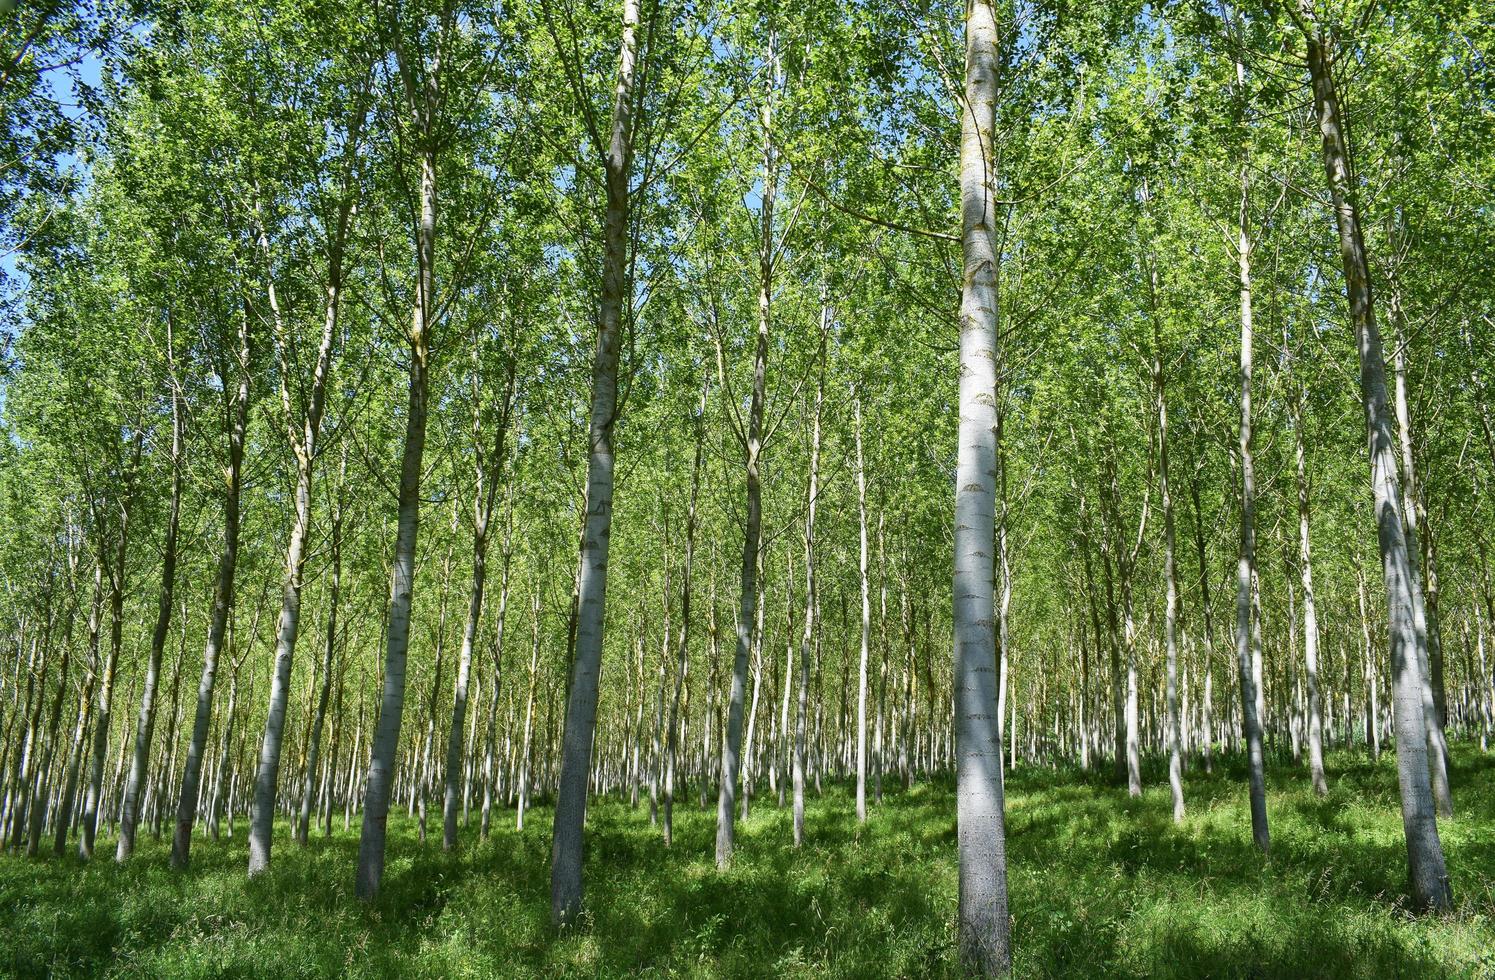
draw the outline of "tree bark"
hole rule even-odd
[[[515,366],[510,359],[498,420],[490,422],[494,429],[494,443],[486,459],[478,449],[481,444],[482,415],[478,405],[473,406],[473,443],[475,448],[473,519],[473,551],[470,598],[454,685],[452,717],[447,743],[443,816],[443,850],[450,851],[457,846],[457,820],[462,762],[462,731],[466,716],[472,656],[481,616],[486,582],[488,530],[498,482],[501,478],[513,391]]]
[[[516,809],[516,829],[522,831],[532,783],[533,729],[535,699],[538,673],[538,660],[540,645],[539,618],[540,614],[540,597],[538,587],[531,598],[532,643],[524,716],[524,724],[518,769],[518,795]]]
[[[119,491],[119,518],[114,560],[108,571],[110,586],[110,638],[107,657],[99,672],[98,701],[93,729],[89,780],[85,797],[78,855],[85,860],[92,858],[99,813],[103,805],[103,782],[112,716],[113,692],[121,649],[127,569],[127,555],[132,511],[135,502],[136,486],[143,444],[143,430],[137,430],[134,440],[134,450]]]
[[[1196,473],[1190,484],[1195,520],[1195,540],[1199,566],[1200,604],[1203,617],[1205,683],[1201,704],[1201,720],[1200,724],[1206,773],[1213,773],[1213,690],[1214,634],[1212,605],[1210,595],[1208,565],[1204,535],[1204,524],[1200,502],[1200,482]]]
[[[1165,740],[1169,761],[1169,777],[1174,823],[1182,823],[1185,814],[1182,772],[1178,679],[1178,654],[1177,625],[1179,613],[1179,593],[1175,549],[1175,518],[1169,478],[1168,423],[1165,374],[1163,365],[1162,338],[1156,310],[1157,275],[1155,266],[1149,260],[1149,267],[1154,323],[1154,347],[1152,369],[1155,391],[1158,428],[1158,468],[1159,488],[1164,520],[1164,567],[1166,583],[1165,634],[1166,703]]]
[[[1425,595],[1421,561],[1431,545],[1427,516],[1415,468],[1412,426],[1406,374],[1406,339],[1396,280],[1393,276],[1391,303],[1393,329],[1394,400],[1401,455],[1403,521],[1409,563],[1412,579],[1413,615],[1425,642],[1419,646],[1421,687],[1433,795],[1438,816],[1452,818],[1453,810],[1448,771],[1448,752],[1439,697],[1442,668],[1442,655],[1434,614],[1431,567]]]
[[[1299,569],[1303,592],[1304,657],[1306,678],[1308,726],[1307,737],[1311,778],[1315,793],[1321,796],[1327,794],[1328,787],[1324,769],[1318,671],[1318,649],[1319,633],[1312,571],[1310,509],[1305,440],[1303,429],[1303,407],[1306,401],[1306,389],[1300,387],[1292,408],[1295,443],[1297,501],[1299,524]]]
[[[396,53],[415,130],[419,135],[419,208],[416,231],[416,296],[407,340],[409,348],[408,398],[399,490],[397,528],[386,624],[383,686],[367,774],[355,887],[357,898],[370,902],[378,895],[384,867],[388,816],[405,701],[406,668],[414,579],[414,562],[419,526],[420,492],[427,423],[431,336],[435,323],[435,272],[437,216],[437,151],[432,114],[441,97],[434,77],[428,80],[424,91],[417,88],[407,53],[397,44]]]
[[[627,288],[629,203],[637,50],[638,0],[624,0],[619,61],[608,146],[604,157],[606,204],[602,292],[592,378],[585,526],[581,544],[576,643],[568,703],[552,845],[551,916],[557,926],[573,922],[580,911],[583,897],[582,854],[587,790],[590,776],[601,665],[608,552],[613,502],[613,432],[618,410],[617,374],[624,304],[631,301]]]
[[[238,386],[230,404],[225,406],[228,416],[229,455],[224,498],[224,542],[215,581],[211,616],[205,647],[203,668],[198,690],[192,731],[177,808],[170,863],[174,869],[183,870],[189,865],[192,829],[197,816],[202,770],[212,712],[212,701],[218,663],[234,601],[234,582],[237,565],[240,530],[240,497],[242,486],[242,468],[250,398],[250,315],[246,309],[239,333]]]
[[[162,656],[169,632],[173,609],[182,486],[183,419],[179,392],[172,377],[172,431],[171,455],[172,471],[170,498],[162,556],[161,581],[157,613],[143,685],[132,759],[122,804],[116,862],[123,863],[132,856],[140,809],[141,793],[145,782],[155,723],[155,699]]]
[[[807,747],[808,703],[811,649],[816,637],[818,606],[818,587],[815,572],[815,525],[819,494],[819,458],[821,442],[821,418],[823,402],[823,370],[818,379],[812,421],[805,531],[805,615],[799,651],[799,670],[794,737],[793,786],[793,839],[796,847],[802,846],[804,838],[804,805]]]
[[[748,667],[758,600],[757,572],[761,531],[761,508],[760,462],[774,267],[774,210],[778,169],[773,134],[773,94],[778,74],[773,37],[767,51],[767,90],[761,113],[763,132],[763,167],[760,217],[758,318],[752,389],[746,432],[740,432],[745,454],[746,510],[736,648],[721,759],[715,858],[718,869],[725,870],[731,863],[734,844],[734,817]]]
[[[330,534],[330,585],[328,599],[328,617],[321,670],[322,678],[309,738],[306,770],[302,787],[300,808],[296,829],[296,842],[305,847],[308,842],[310,816],[313,803],[314,782],[332,682],[332,671],[336,647],[342,575],[342,531],[344,516],[344,477],[346,465],[346,444],[340,459],[338,486],[334,497]],[[332,763],[336,764],[336,730],[335,726]]]
[[[965,21],[965,96],[962,108],[960,171],[963,269],[960,328],[959,435],[955,506],[954,633],[954,694],[958,747],[956,780],[959,865],[958,951],[965,971],[978,976],[1001,976],[1011,969],[1001,751],[997,733],[992,589],[996,494],[993,477],[995,465],[997,314],[994,189],[991,184],[998,66],[995,12],[990,0],[968,0]]]
[[[249,839],[249,874],[253,876],[269,867],[284,727],[294,654],[298,635],[307,546],[311,529],[312,487],[325,404],[326,387],[337,345],[345,244],[353,216],[355,199],[353,162],[364,113],[361,103],[354,111],[348,128],[342,192],[328,244],[328,261],[323,314],[323,326],[304,412],[295,411],[289,379],[296,368],[273,284],[268,287],[281,380],[280,391],[289,441],[296,461],[293,522],[286,553],[286,566],[266,721],[257,764]],[[270,259],[269,239],[262,227],[259,235],[268,270]],[[326,683],[321,701],[325,712]]]
[[[1235,645],[1241,694],[1242,718],[1249,764],[1249,790],[1253,840],[1264,855],[1270,852],[1270,834],[1266,807],[1263,752],[1259,700],[1261,694],[1252,661],[1253,610],[1252,585],[1255,562],[1255,486],[1251,394],[1254,342],[1251,273],[1252,241],[1248,231],[1249,171],[1241,170],[1241,197],[1236,252],[1239,289],[1241,341],[1239,367],[1241,415],[1238,448],[1241,470],[1241,533],[1237,568]],[[1237,63],[1237,83],[1244,84],[1244,67]]]
[[[1322,140],[1324,169],[1332,200],[1360,366],[1360,386],[1365,416],[1376,520],[1386,588],[1394,697],[1397,765],[1413,905],[1442,911],[1452,907],[1452,893],[1437,828],[1431,781],[1421,667],[1426,640],[1417,619],[1420,585],[1414,575],[1407,545],[1381,339],[1375,315],[1369,269],[1349,162],[1349,151],[1333,77],[1331,44],[1319,30],[1311,0],[1302,0],[1296,14],[1305,37],[1314,106]]]
[[[695,421],[695,444],[686,525],[686,536],[681,587],[681,622],[678,634],[676,669],[667,730],[663,807],[663,833],[666,846],[671,846],[673,839],[673,811],[682,689],[685,683],[688,665],[694,548],[697,528],[697,504],[705,440],[704,427],[709,391],[709,371],[702,391]]]
[[[871,613],[868,544],[868,524],[865,464],[863,450],[861,399],[853,394],[856,464],[859,522],[859,571],[861,595],[861,627],[858,686],[856,747],[856,768],[857,778],[856,801],[858,823],[865,823],[866,815],[868,658],[869,652]]]
[[[489,833],[492,803],[499,794],[495,790],[495,762],[497,710],[502,676],[502,658],[510,583],[510,575],[512,552],[513,500],[511,483],[508,495],[504,533],[501,550],[499,602],[493,644],[493,670],[485,730],[484,774],[480,822],[480,837],[485,840]]]

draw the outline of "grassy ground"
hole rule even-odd
[[[678,810],[675,848],[666,851],[645,814],[610,801],[591,808],[587,868],[589,917],[583,928],[559,937],[548,926],[549,811],[537,809],[521,835],[507,810],[490,841],[445,857],[436,841],[423,848],[405,821],[394,824],[382,898],[368,909],[351,897],[358,828],[300,850],[279,837],[273,871],[248,882],[242,831],[231,843],[195,843],[193,869],[180,877],[167,871],[164,846],[147,838],[133,864],[0,858],[0,974],[11,976],[287,977],[332,975],[461,977],[722,976],[908,977],[952,975],[955,886],[953,795],[945,785],[892,793],[858,830],[846,790],[829,788],[808,807],[808,847],[793,851],[788,816],[766,799],[739,833],[739,860],[728,875],[712,868],[713,814],[688,806]],[[1495,977],[1495,759],[1461,746],[1456,755],[1457,818],[1441,827],[1459,909],[1445,918],[1412,918],[1403,911],[1405,857],[1391,761],[1330,756],[1331,794],[1316,800],[1303,773],[1278,764],[1268,786],[1274,856],[1265,864],[1252,849],[1242,772],[1188,773],[1189,817],[1176,829],[1160,771],[1141,800],[1074,773],[1021,771],[1009,781],[1008,848],[1018,977]]]

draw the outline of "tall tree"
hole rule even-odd
[[[983,976],[1006,975],[1011,966],[1001,749],[994,718],[996,703],[991,549],[995,533],[995,462],[997,327],[996,265],[999,260],[993,245],[997,207],[991,178],[998,79],[997,28],[994,5],[987,0],[969,0],[965,11],[965,86],[961,108],[960,193],[963,267],[960,318],[960,414],[955,506],[954,631],[954,688],[957,748],[956,769],[959,870],[958,952],[967,973]]]
[[[438,322],[436,283],[439,166],[450,123],[441,112],[453,94],[448,90],[450,64],[460,53],[450,50],[460,36],[460,10],[447,3],[436,17],[427,18],[419,12],[398,8],[389,9],[386,41],[394,56],[396,99],[404,116],[403,131],[413,151],[417,176],[413,207],[415,274],[413,307],[404,338],[408,360],[408,393],[398,495],[398,519],[385,628],[383,685],[366,784],[355,887],[358,897],[368,902],[378,895],[384,867],[388,815],[405,700],[406,673],[429,400],[433,332]]]
[[[1398,776],[1413,903],[1419,908],[1448,909],[1452,904],[1452,892],[1437,827],[1431,783],[1422,673],[1426,636],[1418,617],[1420,583],[1414,575],[1408,550],[1384,354],[1378,324],[1349,148],[1333,72],[1334,47],[1310,0],[1301,0],[1290,12],[1304,37],[1314,110],[1322,142],[1322,160],[1331,200],[1360,368],[1360,387],[1365,419],[1378,542],[1381,554],[1388,612]]]
[[[241,523],[241,503],[245,442],[251,398],[252,342],[251,313],[245,309],[237,330],[237,349],[231,357],[235,371],[229,372],[230,357],[225,351],[219,359],[219,377],[224,379],[222,398],[223,427],[227,442],[227,461],[223,491],[224,537],[214,584],[211,612],[186,762],[177,804],[171,855],[171,867],[184,870],[190,862],[192,832],[198,813],[202,771],[208,739],[217,669],[234,603],[234,585],[238,564]],[[236,375],[236,382],[231,389],[228,379]]]
[[[269,233],[262,223],[256,232],[267,268],[269,301],[279,379],[281,410],[296,470],[292,523],[286,550],[281,606],[277,622],[275,656],[265,722],[256,770],[249,840],[249,874],[254,875],[269,867],[285,720],[295,648],[298,639],[307,550],[311,529],[313,479],[326,404],[327,384],[340,339],[339,318],[343,296],[347,243],[355,211],[360,175],[356,164],[367,108],[361,77],[352,81],[353,92],[339,136],[341,144],[330,226],[326,238],[321,334],[311,366],[309,390],[299,381],[306,368],[299,361],[299,346],[277,296]]]
[[[610,126],[605,144],[594,126],[590,130],[594,150],[602,157],[606,197],[600,303],[598,312],[589,419],[584,529],[581,544],[574,656],[565,716],[562,758],[552,840],[551,915],[555,924],[571,924],[580,912],[583,895],[582,868],[584,823],[599,691],[609,547],[613,509],[614,471],[614,430],[619,409],[618,370],[625,304],[632,304],[628,286],[630,193],[637,94],[639,0],[623,0],[622,28]]]

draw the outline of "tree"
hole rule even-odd
[[[609,542],[612,517],[614,473],[613,432],[618,412],[618,362],[622,337],[624,304],[630,300],[627,288],[630,190],[635,120],[639,0],[624,0],[618,65],[611,121],[605,146],[595,126],[590,129],[594,149],[602,156],[606,196],[602,289],[593,362],[584,523],[577,594],[576,643],[567,703],[563,754],[552,846],[551,913],[554,924],[571,924],[581,910],[583,829],[600,679]]]
[[[1367,257],[1349,161],[1349,143],[1340,110],[1332,67],[1334,52],[1311,3],[1304,0],[1291,14],[1305,38],[1314,109],[1322,141],[1323,166],[1331,198],[1360,366],[1360,388],[1365,417],[1377,529],[1388,608],[1398,775],[1413,902],[1417,907],[1444,910],[1452,906],[1452,894],[1436,824],[1431,787],[1421,666],[1426,642],[1425,625],[1418,620],[1420,582],[1414,577],[1408,551],[1385,371],[1385,360],[1375,310]]]
[[[322,306],[322,329],[310,370],[309,390],[298,380],[306,374],[294,328],[286,319],[296,311],[282,311],[275,284],[277,273],[268,229],[262,220],[256,232],[265,265],[283,419],[296,470],[292,524],[286,549],[284,582],[276,632],[275,662],[255,778],[253,811],[249,835],[249,874],[254,875],[269,867],[288,692],[298,634],[311,518],[314,472],[325,411],[328,381],[341,339],[339,320],[343,298],[347,246],[357,200],[359,173],[356,162],[367,110],[365,70],[357,64],[342,69],[354,77],[329,80],[332,85],[342,83],[352,90],[347,104],[328,107],[344,115],[330,124],[341,127],[334,165],[336,186],[330,196],[330,220],[323,249],[326,272]]]
[[[995,374],[997,335],[996,255],[993,248],[995,201],[990,179],[997,84],[996,20],[994,6],[985,0],[971,0],[966,10],[965,85],[961,119],[960,193],[963,266],[960,326],[960,437],[956,484],[954,605],[955,629],[954,666],[957,733],[957,821],[960,871],[958,934],[959,957],[969,973],[985,976],[1005,975],[1011,964],[1000,743],[993,716],[996,705],[991,546],[995,532]]]

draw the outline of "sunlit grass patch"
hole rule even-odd
[[[954,793],[944,780],[903,789],[888,783],[884,802],[858,827],[851,792],[837,784],[808,797],[806,846],[792,848],[790,811],[765,794],[739,829],[735,864],[723,874],[714,865],[715,808],[677,805],[675,845],[666,849],[645,808],[599,799],[588,808],[587,913],[581,925],[558,935],[549,924],[549,810],[533,809],[521,834],[502,810],[487,842],[468,829],[458,852],[444,855],[436,838],[421,846],[413,823],[393,821],[383,893],[370,907],[352,898],[357,829],[297,848],[281,826],[270,872],[248,881],[244,838],[196,842],[193,869],[179,876],[166,868],[166,844],[145,838],[135,859],[122,869],[101,852],[96,861],[0,859],[0,976],[277,977],[895,977],[954,976]],[[1154,771],[1143,797],[1132,800],[1097,774],[1023,767],[1008,776],[1008,850],[1016,975],[1023,977],[1495,977],[1495,763],[1462,745],[1455,758],[1457,818],[1440,825],[1459,907],[1449,917],[1414,917],[1404,911],[1405,857],[1391,758],[1374,766],[1357,756],[1331,755],[1329,796],[1316,798],[1303,771],[1275,758],[1268,772],[1273,855],[1264,861],[1252,845],[1243,771],[1224,759],[1212,776],[1196,765],[1187,773],[1188,813],[1175,827],[1166,785]]]

